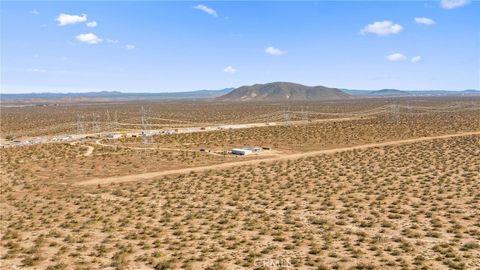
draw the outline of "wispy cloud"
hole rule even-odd
[[[125,45],[125,47],[127,50],[131,50],[135,49],[136,46],[132,44],[129,44]]]
[[[400,53],[394,53],[392,54],[391,54],[386,57],[388,61],[397,62],[398,62],[406,60],[406,56]]]
[[[226,66],[228,67],[225,67],[223,71],[226,73],[228,73],[233,74],[237,72],[238,70],[231,66]]]
[[[97,22],[95,21],[90,21],[92,22],[87,22],[86,25],[88,27],[96,27],[97,26]]]
[[[418,17],[414,18],[414,20],[417,24],[430,25],[434,25],[435,23],[435,21],[429,18],[423,17]]]
[[[86,14],[78,15],[71,15],[63,13],[62,13],[56,18],[56,22],[57,21],[59,26],[64,26],[69,24],[73,24],[87,21],[87,16]]]
[[[34,68],[32,69],[31,69],[28,71],[39,73],[45,73],[48,71],[44,69]]]
[[[107,38],[106,41],[108,43],[110,43],[115,44],[119,42],[118,40],[112,39]]]
[[[218,15],[217,12],[213,9],[205,5],[201,4],[198,5],[194,7],[194,8],[202,11],[206,13],[215,17],[219,16]]]
[[[393,23],[392,21],[386,20],[384,21],[375,22],[364,27],[360,32],[360,34],[364,34],[371,33],[376,34],[380,36],[386,36],[399,33],[404,29],[401,25]]]
[[[418,63],[424,60],[422,58],[421,56],[415,56],[411,58],[411,62],[414,63]]]
[[[35,10],[31,10],[30,13],[31,14],[35,15],[39,15],[40,14],[38,10],[34,9]]]
[[[470,3],[470,0],[441,0],[440,5],[443,8],[448,10],[457,8],[462,7]]]
[[[81,34],[76,36],[76,38],[78,41],[90,44],[97,44],[102,42],[102,39],[97,36],[93,33],[87,33],[85,34]]]
[[[286,52],[281,50],[281,49],[270,46],[265,49],[265,53],[266,53],[273,56],[279,56],[285,54],[286,54]]]

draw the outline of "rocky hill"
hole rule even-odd
[[[300,100],[334,100],[351,98],[351,95],[344,93],[340,89],[324,87],[325,86],[306,86],[304,85],[286,82],[272,82],[274,83],[261,84],[257,84],[249,86],[244,86],[237,88],[225,95],[218,97],[217,100],[230,101],[265,101]]]

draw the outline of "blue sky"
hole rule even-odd
[[[111,91],[136,92],[158,92],[215,89],[276,81],[290,81],[304,84],[356,89],[375,89],[390,88],[420,90],[425,89],[458,90],[480,88],[480,2],[469,2],[465,0],[441,0],[444,2],[426,1],[379,2],[375,1],[281,2],[222,2],[218,1],[196,2],[168,2],[150,1],[142,2],[114,1],[61,2],[55,1],[1,2],[1,90],[5,93]]]

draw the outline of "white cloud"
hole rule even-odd
[[[238,70],[231,66],[226,66],[228,67],[225,67],[223,71],[227,73],[228,73],[232,74],[237,72]]]
[[[87,20],[87,16],[86,14],[78,15],[72,15],[61,13],[56,19],[57,22],[58,20],[58,25],[61,26],[83,22],[86,22]]]
[[[448,10],[458,8],[466,5],[470,3],[470,0],[441,0],[440,5],[443,8]]]
[[[265,52],[270,55],[277,56],[279,56],[285,54],[287,53],[277,48],[273,47],[270,46],[265,49]]]
[[[96,27],[97,26],[97,22],[95,21],[90,21],[92,22],[87,22],[86,25],[88,27]]]
[[[31,10],[30,13],[31,14],[35,15],[39,15],[40,14],[38,10],[34,9],[35,10]]]
[[[394,62],[397,62],[406,60],[406,56],[400,53],[394,53],[392,54],[391,54],[387,56],[387,60]]]
[[[194,7],[194,8],[202,11],[206,13],[215,17],[219,16],[218,15],[217,12],[213,9],[205,5],[200,4]]]
[[[32,69],[29,71],[40,73],[45,73],[48,71],[44,69],[32,68],[34,69]]]
[[[401,32],[403,28],[400,24],[395,24],[391,21],[386,20],[384,21],[375,22],[364,27],[360,32],[360,34],[373,33],[381,36],[385,36],[393,34],[397,34]]]
[[[102,39],[95,35],[96,34],[91,33],[87,33],[85,34],[81,34],[76,36],[76,39],[81,42],[84,42],[90,44],[97,44],[102,42]]]
[[[129,50],[131,50],[135,49],[135,45],[130,44],[126,44],[128,45],[125,45],[125,48]]]
[[[421,56],[414,56],[416,57],[412,57],[411,60],[412,63],[417,63],[422,61],[423,60]]]
[[[418,17],[414,18],[414,21],[419,24],[427,25],[431,25],[435,24],[435,21],[429,18],[423,17]]]
[[[108,39],[107,37],[106,42],[109,43],[115,44],[119,42],[118,40],[112,39]]]

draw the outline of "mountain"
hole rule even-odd
[[[480,95],[480,91],[471,89],[469,90],[458,91],[444,90],[417,90],[407,91],[411,94],[409,95],[420,96],[459,96],[476,95]]]
[[[443,90],[400,90],[394,89],[370,90],[360,90],[342,89],[342,91],[349,94],[354,96],[373,97],[392,97],[415,96],[476,96],[480,95],[480,91],[478,90],[470,89],[461,91]]]
[[[336,88],[329,88],[322,86],[308,86],[287,82],[271,82],[273,83],[261,84],[257,84],[249,86],[244,86],[237,88],[225,95],[218,97],[217,100],[228,101],[271,101],[294,100],[298,101],[309,100],[309,101],[316,100],[330,100],[347,99],[351,97],[351,95],[347,94]]]
[[[470,89],[462,91],[464,93],[462,94],[469,95],[480,95],[480,90]]]
[[[400,90],[394,89],[370,90],[359,90],[328,88],[321,86],[316,86],[312,87],[299,84],[284,82],[273,82],[275,83],[257,84],[250,86],[244,86],[237,88],[227,88],[219,90],[200,90],[181,92],[145,93],[140,92],[136,93],[127,93],[116,91],[108,91],[77,93],[36,93],[16,94],[0,93],[0,100],[2,103],[9,102],[31,103],[36,104],[48,103],[81,102],[120,101],[152,101],[185,100],[198,100],[202,99],[207,100],[212,99],[230,101],[265,100],[329,100],[342,99],[355,97],[390,97],[413,96],[480,96],[480,90],[471,89],[460,91],[436,90]]]
[[[16,94],[0,94],[0,100],[5,101],[33,101],[37,102],[60,101],[118,101],[141,100],[168,100],[191,99],[209,99],[224,95],[233,90],[233,88],[227,88],[219,90],[200,90],[184,92],[145,93],[126,93],[115,91],[88,92],[84,93],[38,93]]]
[[[411,94],[409,92],[395,89],[383,89],[381,90],[373,91],[369,93],[370,95],[377,96],[407,96]]]

